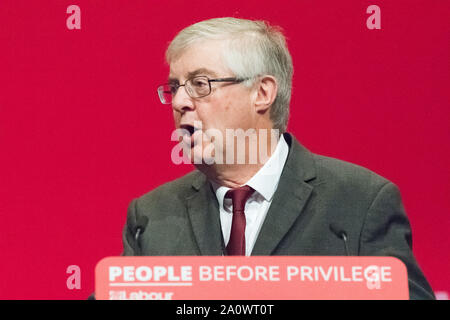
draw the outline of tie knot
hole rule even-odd
[[[245,204],[248,199],[252,194],[255,191],[250,186],[244,185],[244,186],[236,188],[231,189],[226,193],[225,197],[227,198],[231,198],[232,199],[233,207],[233,212],[238,211],[244,211],[245,207]]]

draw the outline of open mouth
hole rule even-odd
[[[189,132],[190,136],[192,136],[197,129],[193,126],[189,124],[182,124],[181,126],[180,124],[180,129],[183,129]]]
[[[183,134],[183,141],[192,148],[195,144],[195,141],[193,135],[195,131],[199,130],[199,129],[189,124],[182,124],[181,126],[180,124],[180,129],[182,129],[190,133],[189,134],[189,135],[186,133]]]

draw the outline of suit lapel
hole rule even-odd
[[[222,232],[220,224],[219,209],[216,197],[215,196],[206,180],[206,178],[203,174],[199,173],[197,179],[195,179],[192,186],[198,191],[187,197],[187,205],[188,213],[194,235],[201,255],[222,255],[223,251],[223,247]]]
[[[253,249],[252,255],[271,255],[274,251],[280,242],[288,232],[299,216],[304,208],[311,194],[314,187],[305,182],[315,178],[315,170],[314,161],[309,151],[302,146],[293,138],[288,134],[283,135],[290,146],[289,155],[282,173],[277,190],[274,195],[272,202]]]
[[[289,154],[279,182],[278,188],[274,195],[273,200],[259,234],[251,255],[268,255],[272,254],[280,242],[288,232],[303,210],[313,190],[313,186],[306,182],[316,177],[314,161],[310,152],[302,146],[290,135],[285,132],[284,136],[290,147]],[[195,191],[186,198],[188,213],[194,235],[201,255],[222,255],[224,246],[222,236],[218,203],[215,195],[211,189],[205,175],[199,172],[191,185]]]

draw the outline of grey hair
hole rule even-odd
[[[278,90],[276,98],[270,110],[270,115],[274,129],[279,129],[281,133],[286,131],[289,115],[289,107],[291,96],[293,68],[292,59],[287,47],[286,40],[279,27],[269,25],[267,22],[226,17],[206,20],[194,24],[180,31],[168,46],[166,53],[166,60],[169,64],[179,58],[185,49],[202,40],[221,40],[228,41],[228,47],[222,55],[226,65],[238,78],[253,78],[244,83],[250,87],[257,76],[270,75],[277,79]]]

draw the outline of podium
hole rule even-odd
[[[407,271],[405,266],[399,259],[391,257],[352,257],[330,256],[254,256],[250,257],[222,256],[171,256],[159,257],[148,256],[144,257],[106,257],[97,264],[95,272],[95,284],[96,298],[102,300],[402,300],[409,299]]]

